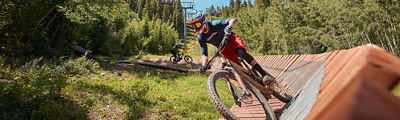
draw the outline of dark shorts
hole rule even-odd
[[[221,52],[223,56],[230,60],[236,63],[239,63],[238,57],[236,53],[236,49],[239,48],[243,48],[246,52],[246,49],[242,39],[236,34],[232,34],[230,39],[229,41],[222,52]]]

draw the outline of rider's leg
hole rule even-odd
[[[236,52],[237,55],[245,60],[246,60],[247,63],[251,63],[249,64],[258,71],[263,77],[263,83],[264,85],[269,84],[270,80],[274,80],[275,78],[267,72],[259,65],[255,59],[242,48],[238,48],[237,47]]]
[[[250,63],[252,67],[256,69],[263,77],[263,84],[266,85],[268,85],[265,83],[270,83],[271,80],[274,80],[274,77],[269,74],[263,70],[261,66],[255,61],[253,57],[246,52],[246,49],[242,39],[236,34],[232,34],[230,39],[229,41],[222,52],[221,53],[227,58],[233,62],[238,63],[239,63],[238,57],[240,57],[244,59],[249,63]]]
[[[177,54],[174,50],[172,53],[176,60],[177,57]]]

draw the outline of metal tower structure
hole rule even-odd
[[[181,2],[181,5],[184,10],[184,20],[186,23],[187,15],[187,9],[193,9],[194,7],[194,2]],[[184,23],[184,52],[187,53],[187,25],[188,24]]]

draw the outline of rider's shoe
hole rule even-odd
[[[275,83],[275,78],[273,76],[267,75],[265,76],[264,76],[262,81],[264,86],[268,86],[272,84],[274,81]]]

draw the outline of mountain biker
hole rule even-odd
[[[183,49],[182,48],[181,44],[180,46],[179,43],[175,43],[174,47],[170,50],[171,54],[176,58],[178,58],[177,54],[179,53],[179,49]]]
[[[236,26],[237,22],[236,18],[229,19],[217,20],[210,22],[207,21],[205,17],[207,17],[202,13],[197,13],[191,18],[186,21],[187,24],[192,25],[197,33],[197,38],[202,54],[201,62],[202,60],[202,65],[199,71],[203,74],[205,73],[208,60],[208,52],[207,43],[209,43],[217,47],[218,47],[222,40],[225,34],[230,35],[230,38],[224,49],[220,52],[228,59],[236,63],[239,63],[238,57],[240,57],[247,61],[254,68],[262,75],[263,79],[263,84],[266,85],[272,82],[275,78],[265,71],[256,61],[253,57],[246,52],[246,49],[242,39],[236,34],[232,32],[232,28]]]

